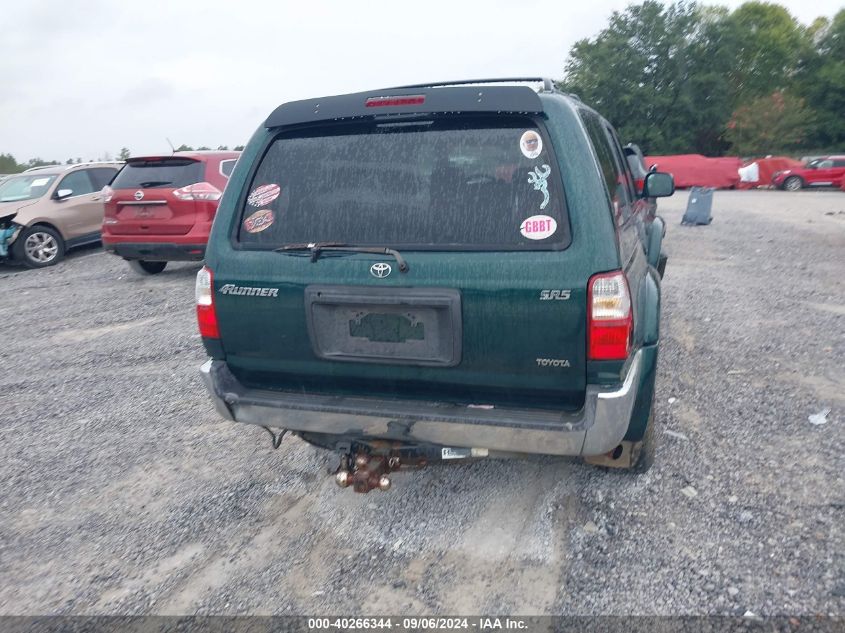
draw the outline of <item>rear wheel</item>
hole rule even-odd
[[[165,268],[168,262],[162,261],[129,260],[129,265],[136,273],[144,275],[151,275],[161,273]]]
[[[58,232],[51,227],[38,225],[24,229],[21,235],[16,240],[13,247],[13,253],[15,258],[31,268],[41,268],[56,264],[63,259],[65,251],[65,244]]]
[[[632,463],[629,470],[634,473],[644,473],[648,471],[654,463],[656,454],[656,439],[654,405],[652,405],[645,433],[639,445],[638,452],[635,443],[634,454],[632,456]]]
[[[622,469],[632,473],[640,474],[648,471],[654,463],[656,451],[656,437],[654,407],[653,402],[652,404],[644,435],[641,440],[635,441],[624,440],[613,450],[605,454],[584,457],[584,462],[597,466]]]
[[[803,182],[801,178],[797,176],[791,176],[784,180],[783,184],[783,188],[788,191],[797,191],[803,188]]]

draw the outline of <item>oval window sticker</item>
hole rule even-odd
[[[520,227],[520,233],[525,237],[532,240],[541,240],[552,236],[557,231],[557,223],[555,219],[546,215],[534,215],[524,220]]]
[[[276,199],[280,193],[280,187],[276,184],[266,184],[255,188],[249,195],[247,199],[247,203],[252,206],[258,207],[267,205]]]
[[[250,233],[257,233],[263,231],[273,224],[274,220],[274,215],[272,210],[266,209],[255,212],[245,219],[243,225],[245,230]]]
[[[526,158],[533,159],[537,158],[542,151],[542,139],[539,134],[539,133],[534,130],[527,130],[522,135],[520,139],[520,149],[522,153]]]

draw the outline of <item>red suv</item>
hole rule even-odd
[[[839,155],[816,158],[803,167],[775,172],[772,178],[772,184],[778,188],[790,191],[796,191],[805,187],[816,186],[840,186],[845,176],[845,156]]]
[[[225,151],[199,152],[177,152],[170,156],[131,157],[109,186],[104,189],[105,215],[102,227],[102,241],[104,249],[128,260],[132,268],[141,274],[155,274],[164,270],[168,261],[199,261],[203,259],[209,234],[219,201],[240,152]]]

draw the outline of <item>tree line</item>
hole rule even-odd
[[[845,9],[840,10],[832,20],[822,16],[805,26],[779,4],[755,1],[745,3],[734,10],[682,1],[665,4],[649,0],[612,13],[607,26],[596,37],[580,40],[571,47],[559,88],[575,94],[606,117],[626,141],[637,142],[647,154],[698,153],[713,156],[725,155],[756,156],[778,153],[845,151]]]
[[[664,4],[655,0],[647,0],[612,13],[606,26],[597,36],[577,41],[570,50],[558,87],[574,94],[608,118],[626,141],[636,142],[647,154],[700,153],[712,156],[731,154],[746,156],[774,154],[845,152],[845,9],[840,10],[832,20],[821,16],[808,25],[802,24],[781,5],[752,0],[731,11],[725,7],[701,5],[683,0]],[[9,154],[0,154],[0,173],[16,173],[33,166],[60,163],[36,158],[20,164]],[[131,155],[126,146],[116,156],[123,161]],[[191,147],[182,144],[176,151],[191,151]],[[67,159],[68,165],[83,159]],[[112,160],[108,153],[100,160]]]
[[[63,163],[55,160],[45,160],[39,157],[30,159],[20,164],[12,154],[4,153],[0,155],[0,174],[10,174],[22,172],[29,168],[50,165],[59,165]],[[80,157],[67,159],[64,164],[70,165],[85,162],[99,162],[124,161],[131,157],[131,151],[126,147],[122,147],[115,157],[109,151],[95,158],[91,158],[85,161]],[[183,144],[173,151],[207,151],[213,149],[206,146],[196,148]],[[222,145],[215,148],[219,151],[229,151],[229,146]],[[245,148],[243,144],[232,147],[233,151],[241,151]]]

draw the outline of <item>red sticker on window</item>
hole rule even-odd
[[[243,224],[246,231],[250,233],[257,233],[263,231],[273,224],[274,220],[274,215],[272,211],[267,209],[255,212],[245,219]]]
[[[258,187],[249,194],[247,201],[249,205],[256,207],[265,206],[275,200],[280,195],[280,187],[276,184],[266,184]]]

